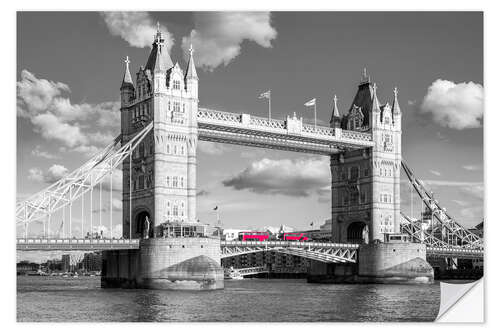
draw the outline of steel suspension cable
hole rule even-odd
[[[113,170],[111,170],[110,177],[110,238],[111,240],[113,238],[112,234],[113,224],[112,211],[113,213]]]
[[[132,179],[132,167],[131,169],[132,161],[133,151],[132,148],[129,157],[129,242],[131,242],[132,234],[132,219],[131,221],[132,213],[132,189],[131,185]]]

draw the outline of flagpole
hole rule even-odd
[[[316,118],[316,101],[315,99],[314,108],[314,125],[316,129],[316,121],[317,123]]]
[[[269,90],[268,106],[269,110],[269,122],[271,119],[271,90]]]

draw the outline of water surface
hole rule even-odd
[[[239,322],[243,321],[268,322],[282,321],[297,322],[328,321],[433,321],[439,312],[440,296],[439,284],[427,285],[358,285],[308,284],[305,280],[261,279],[230,280],[225,282],[225,289],[214,291],[175,291],[108,289],[100,289],[100,277],[82,277],[76,278],[21,276],[17,277],[17,321],[56,322],[70,322],[93,321],[99,322],[150,321],[166,322],[171,321],[222,321]]]

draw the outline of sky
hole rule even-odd
[[[260,93],[272,89],[272,117],[282,119],[294,113],[312,122],[313,115],[302,104],[316,97],[318,124],[327,124],[331,116],[333,95],[337,95],[340,112],[345,114],[354,97],[364,66],[378,87],[377,94],[381,103],[392,101],[392,90],[397,86],[403,121],[403,158],[432,191],[451,216],[466,227],[471,227],[483,220],[483,17],[481,12],[239,12],[106,12],[18,12],[17,28],[17,196],[19,201],[42,189],[82,164],[119,134],[119,89],[124,69],[123,58],[130,56],[132,77],[140,66],[145,65],[158,21],[167,39],[173,61],[185,68],[187,50],[192,42],[199,79],[199,106],[225,111],[267,116],[267,102],[256,98]],[[198,149],[198,217],[202,223],[213,224],[216,218],[212,209],[217,205],[225,228],[254,228],[284,224],[299,229],[307,229],[312,221],[316,228],[330,217],[329,162],[327,157],[229,145],[200,142]],[[113,211],[113,233],[121,233],[121,195],[118,190],[111,194],[106,184],[101,206],[93,196],[95,226],[100,217],[107,224],[101,228],[109,233],[109,212]],[[406,177],[401,175],[402,211],[418,216],[420,204],[416,199],[411,203]],[[74,213],[72,233],[81,233],[82,216]],[[53,218],[49,233],[57,234],[62,216]],[[43,224],[30,227],[30,236],[43,234]],[[83,231],[90,230],[90,212],[83,215]],[[89,207],[91,198],[85,198],[85,207]],[[76,202],[73,211],[82,210]],[[115,180],[114,189],[121,189]],[[66,222],[62,231],[68,233]]]

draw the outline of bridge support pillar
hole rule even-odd
[[[434,273],[433,269],[426,260],[426,247],[422,244],[408,243],[404,242],[398,243],[384,243],[383,242],[360,245],[357,264],[329,264],[316,262],[312,262],[308,276],[308,282],[331,283],[398,283],[407,284],[430,283],[434,282]]]
[[[103,251],[103,265],[100,285],[104,288],[133,288],[166,289],[201,290],[222,289],[224,286],[224,272],[220,265],[220,240],[211,238],[159,238],[155,239],[142,239],[139,250],[123,250]]]

